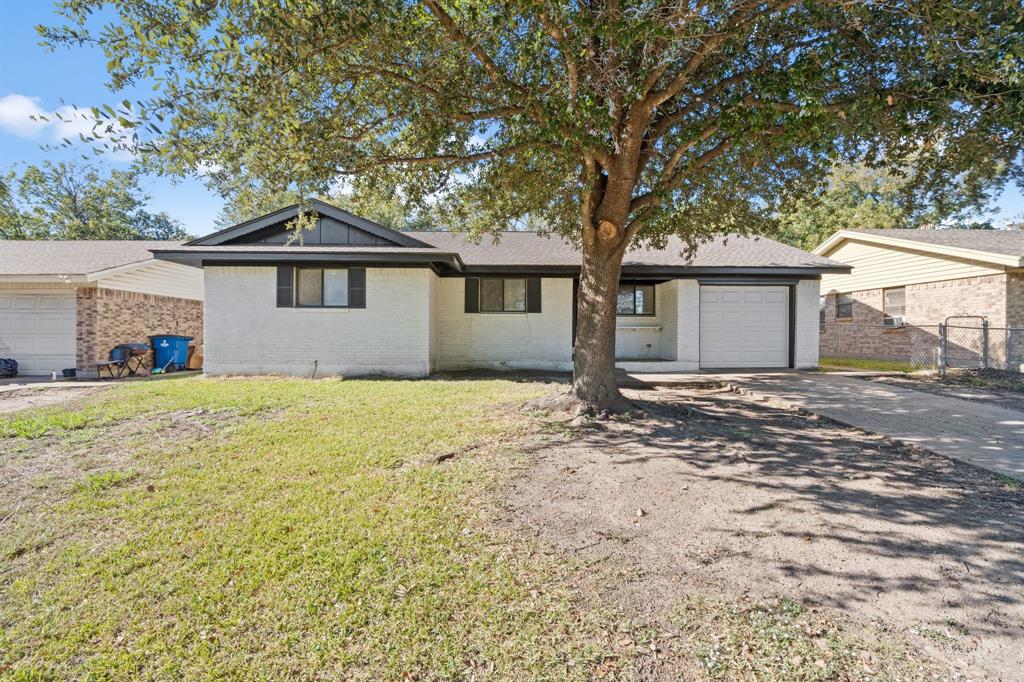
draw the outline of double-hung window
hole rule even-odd
[[[297,271],[296,303],[297,307],[348,307],[348,274],[347,269],[337,268],[321,268],[299,267]]]
[[[358,267],[339,268],[329,267],[295,266],[282,265],[278,267],[277,278],[277,307],[317,308],[366,308],[366,268]]]
[[[480,312],[516,312],[523,313],[527,312],[527,282],[525,278],[481,278],[480,283]]]
[[[838,294],[836,300],[836,319],[849,319],[853,317],[853,297],[849,294]]]
[[[465,277],[465,313],[541,313],[541,296],[542,292],[541,277],[512,277],[489,276],[485,277]]]
[[[642,284],[620,284],[616,304],[616,313],[620,316],[649,316],[655,314],[654,301],[654,286]]]
[[[905,315],[905,311],[906,291],[905,287],[885,289],[883,293],[883,313],[885,317],[901,317]]]

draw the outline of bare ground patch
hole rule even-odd
[[[77,491],[125,484],[155,464],[139,454],[169,450],[174,444],[211,436],[241,419],[234,410],[206,410],[201,408],[140,416],[111,424],[96,425],[34,438],[0,438],[0,530],[17,516],[31,516],[64,501]],[[53,525],[41,522],[40,528]]]
[[[849,619],[842,629],[853,632],[860,624],[868,641],[885,632],[913,647],[892,655],[910,657],[911,669],[928,678],[933,664],[981,679],[1020,679],[1024,656],[1024,493],[989,472],[922,451],[893,446],[881,438],[724,391],[674,389],[630,392],[648,414],[635,422],[608,422],[565,436],[547,436],[546,447],[534,449],[531,464],[501,492],[507,522],[593,567],[581,580],[580,589],[590,603],[611,603],[656,632],[684,617],[691,632],[716,632],[706,623],[739,619],[742,629],[773,622],[793,624],[784,605],[791,600],[806,610],[799,617],[812,630],[819,619]],[[645,676],[672,678],[670,659],[649,656]],[[861,674],[870,677],[879,669],[865,646]],[[705,665],[713,677],[716,652],[712,645]]]
[[[11,413],[26,409],[66,403],[82,399],[106,388],[99,386],[76,387],[68,386],[60,386],[58,387],[36,388],[27,388],[0,392],[0,414]]]

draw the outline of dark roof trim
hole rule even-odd
[[[154,252],[154,258],[196,267],[215,264],[234,265],[263,265],[285,263],[341,263],[379,265],[424,265],[443,266],[460,271],[464,265],[457,254],[439,251],[435,254],[403,253],[396,251],[385,253],[318,253],[302,252],[291,254],[278,251],[265,253],[255,252],[226,252],[188,248],[190,249],[162,250]]]
[[[621,271],[622,277],[675,278],[702,275],[746,276],[796,276],[804,278],[814,277],[828,273],[849,274],[851,266],[827,266],[785,267],[763,266],[699,266],[623,265]],[[446,273],[447,276],[496,275],[504,274],[558,276],[578,276],[581,267],[556,265],[546,266],[502,266],[468,266],[456,273]]]
[[[310,202],[316,212],[349,224],[376,236],[401,246],[425,248],[434,248],[433,246],[410,236],[406,233],[400,232],[348,212],[313,198]],[[190,247],[222,245],[230,241],[293,218],[297,217],[299,205],[295,204],[258,218],[226,228],[209,235],[190,241],[185,245]]]

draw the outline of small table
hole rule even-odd
[[[104,368],[107,370],[109,379],[118,380],[126,375],[132,377],[139,376],[140,371],[144,371],[144,364],[145,352],[139,353],[132,352],[125,360],[111,360],[96,364],[98,378],[103,379],[102,372]]]

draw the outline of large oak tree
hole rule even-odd
[[[106,51],[114,90],[141,80],[156,81],[153,99],[99,112],[132,132],[122,142],[148,148],[150,161],[165,171],[184,172],[215,164],[214,182],[322,193],[343,174],[358,184],[394,186],[406,196],[439,202],[457,227],[477,232],[530,224],[561,233],[581,244],[582,255],[573,398],[589,409],[607,408],[618,396],[614,378],[614,307],[622,257],[634,243],[664,244],[665,235],[679,234],[691,247],[714,233],[771,231],[775,212],[840,158],[876,164],[915,161],[914,185],[925,195],[952,180],[987,184],[1020,171],[1024,18],[1019,0],[726,0],[535,2],[456,0],[181,0],[63,0],[64,25],[41,29],[50,44],[97,43]],[[112,7],[115,20],[97,27],[94,9]]]

